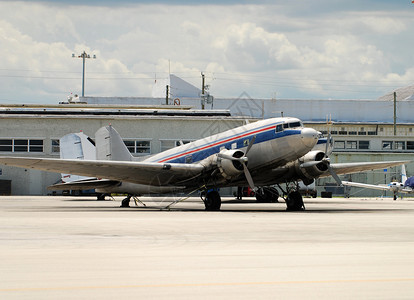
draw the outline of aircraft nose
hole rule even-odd
[[[301,131],[301,138],[304,144],[309,147],[312,148],[315,146],[318,140],[318,131],[315,130],[311,128],[303,128]]]

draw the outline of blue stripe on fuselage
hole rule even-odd
[[[289,129],[285,129],[284,131],[276,133],[275,128],[276,124],[272,125],[268,125],[250,130],[252,133],[245,132],[226,137],[220,140],[224,142],[215,141],[179,152],[169,156],[183,155],[181,156],[170,160],[166,157],[159,160],[160,161],[174,163],[192,163],[200,161],[212,155],[220,152],[220,148],[224,147],[227,149],[231,149],[232,144],[236,143],[237,147],[236,149],[239,149],[248,146],[243,143],[247,140],[251,140],[253,136],[256,136],[255,144],[257,144],[271,140],[301,133],[301,130]],[[272,129],[267,130],[263,132],[257,133],[253,133],[262,128],[266,128],[267,127],[272,127]],[[195,149],[207,147],[209,145],[215,145],[198,151]],[[191,161],[186,159],[191,155]],[[224,141],[231,139],[228,143]],[[189,152],[193,152],[187,155],[185,154]],[[236,137],[242,135],[242,137],[238,138]]]

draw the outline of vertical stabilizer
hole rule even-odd
[[[96,155],[98,160],[103,160],[126,161],[132,161],[133,158],[127,147],[125,145],[121,137],[117,131],[110,125],[105,127],[100,128],[95,134],[96,146]]]
[[[96,160],[96,155],[95,146],[90,138],[82,132],[78,133],[71,133],[66,135],[61,138],[59,142],[60,148],[60,158],[63,159]],[[87,177],[69,174],[62,173],[62,182],[70,182],[80,180],[90,179],[92,177]]]
[[[405,166],[406,165],[402,165],[401,176],[401,183],[405,185],[405,183],[407,179],[406,171]]]

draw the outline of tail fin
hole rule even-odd
[[[117,131],[110,125],[105,127],[100,128],[95,134],[96,148],[96,156],[98,160],[103,160],[126,161],[132,161],[133,157],[124,143],[121,137]]]
[[[405,185],[405,183],[407,179],[406,171],[405,166],[406,165],[402,165],[401,176],[401,183]]]
[[[61,138],[59,142],[60,148],[60,159],[68,159],[91,160],[96,160],[96,155],[95,146],[92,140],[86,135],[82,132],[78,133],[71,133],[66,135]],[[90,179],[92,177],[87,177],[81,176],[62,173],[62,182],[70,182],[80,180]]]

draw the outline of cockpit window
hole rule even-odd
[[[285,128],[283,129],[292,128],[299,128],[303,127],[303,126],[302,122],[298,121],[292,121],[292,122],[280,124],[281,125],[277,125],[276,130],[276,132],[279,132],[278,127],[279,126]],[[281,131],[284,129],[280,130]]]
[[[289,124],[289,128],[292,128],[301,127],[301,123],[299,122],[292,122],[290,123]]]
[[[281,124],[277,125],[276,126],[276,132],[280,132],[283,131],[283,125]]]

